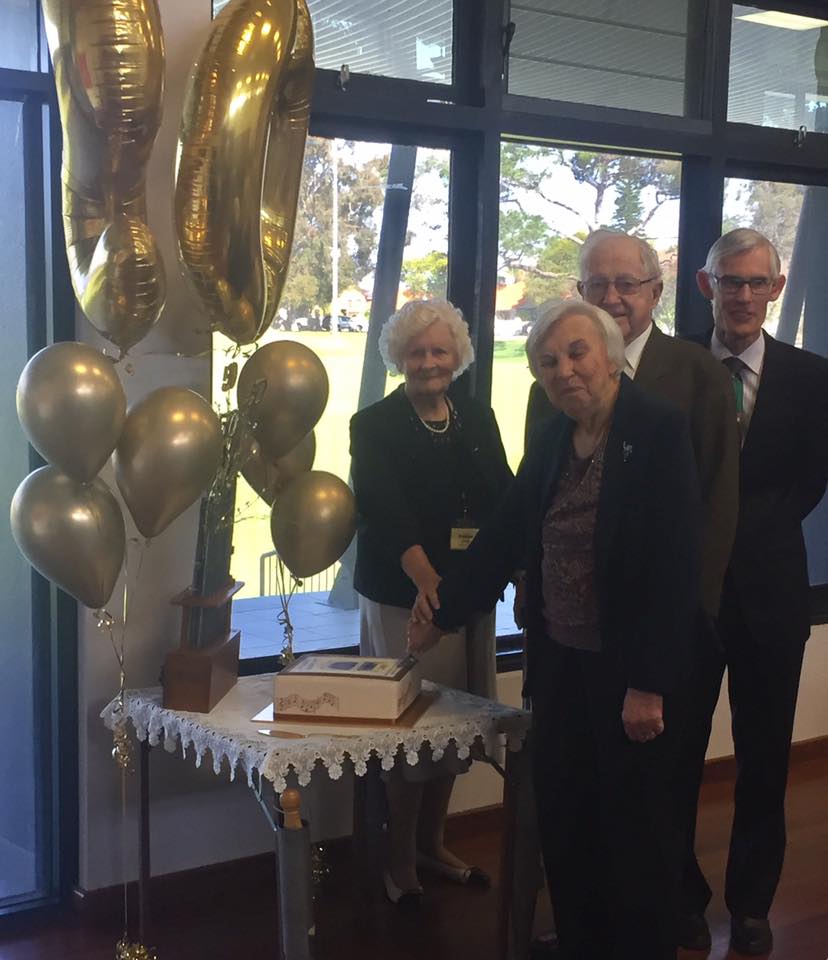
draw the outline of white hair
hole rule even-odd
[[[624,369],[625,361],[624,340],[617,322],[604,310],[580,299],[551,300],[540,307],[538,319],[534,323],[528,336],[525,347],[530,369],[535,378],[539,380],[539,352],[553,326],[567,317],[576,315],[588,317],[593,323],[606,345],[609,360],[615,365],[619,373]]]
[[[771,260],[771,280],[777,280],[781,272],[781,261],[777,250],[772,242],[760,232],[749,228],[737,228],[726,233],[717,240],[710,248],[703,270],[709,275],[715,275],[721,261],[728,257],[738,255],[754,249],[765,247],[769,252]]]
[[[402,374],[404,353],[410,340],[435,323],[442,322],[446,324],[453,338],[459,362],[453,374],[454,379],[460,376],[474,360],[474,352],[469,335],[468,328],[460,310],[444,299],[408,301],[385,322],[379,335],[379,351],[387,370],[393,375]]]
[[[579,261],[579,271],[581,280],[585,279],[586,268],[588,260],[595,248],[603,242],[614,239],[622,238],[631,242],[636,245],[641,261],[642,269],[646,277],[657,279],[662,279],[662,270],[658,255],[654,248],[643,239],[619,231],[607,229],[599,229],[592,232],[581,246]]]

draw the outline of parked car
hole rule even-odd
[[[363,320],[357,317],[350,317],[342,313],[338,319],[338,330],[346,332],[365,332],[365,324]]]

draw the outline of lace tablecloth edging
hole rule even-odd
[[[180,747],[183,756],[194,750],[196,766],[200,766],[207,750],[212,756],[214,773],[219,774],[226,761],[232,781],[239,768],[246,776],[248,785],[252,787],[254,771],[272,782],[278,793],[287,788],[287,777],[292,770],[301,786],[307,785],[317,764],[322,764],[331,780],[339,779],[349,759],[357,776],[365,775],[371,755],[379,757],[384,771],[392,768],[400,749],[411,766],[422,758],[420,750],[428,743],[433,761],[439,760],[453,741],[460,759],[468,759],[472,747],[478,739],[488,757],[493,755],[504,737],[509,750],[520,750],[530,724],[528,713],[455,690],[424,682],[424,689],[437,691],[439,710],[429,710],[413,728],[371,728],[334,735],[310,730],[304,739],[278,741],[258,733],[250,718],[255,712],[221,710],[225,700],[208,715],[162,708],[160,688],[126,691],[124,706],[125,717],[132,723],[138,739],[156,747],[163,740],[164,749],[173,754]],[[100,714],[109,729],[113,729],[119,716],[115,699]],[[260,679],[243,678],[237,686]]]

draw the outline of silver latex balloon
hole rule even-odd
[[[114,457],[116,482],[140,533],[147,538],[158,535],[208,488],[221,462],[223,447],[223,439],[219,418],[205,400],[193,391],[180,387],[164,387],[154,391],[130,408]]]
[[[111,595],[123,564],[125,548],[125,527],[120,507],[106,484],[99,478],[88,484],[77,482],[53,466],[44,466],[23,479],[13,497],[10,512],[11,529],[18,547],[29,562],[44,576],[93,610],[104,607]]]
[[[352,491],[341,479],[325,471],[311,471],[295,478],[279,496],[273,507],[271,518],[271,530],[274,546],[291,573],[298,578],[311,576],[327,568],[342,556],[354,535],[356,527],[356,506]]]
[[[282,340],[267,344],[256,351],[244,365],[239,376],[237,391],[239,411],[253,427],[253,433],[265,456],[272,460],[280,459],[291,450],[314,428],[326,406],[329,389],[328,377],[321,360],[312,350],[297,342]]]
[[[95,477],[112,453],[123,426],[126,414],[126,398],[112,361],[91,346],[74,342],[60,342],[42,349],[28,361],[19,379],[17,389],[17,410],[20,421],[31,443],[45,459],[77,481],[90,481]]]
[[[266,457],[258,443],[254,441],[242,466],[241,472],[248,484],[268,505],[272,505],[279,493],[296,477],[312,468],[316,450],[315,436],[312,431],[284,456],[274,461]]]

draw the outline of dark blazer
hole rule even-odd
[[[740,502],[737,531],[727,579],[725,602],[738,602],[753,636],[761,642],[806,639],[810,631],[809,583],[802,522],[824,495],[828,476],[828,359],[778,341],[763,331],[765,342],[764,362],[755,403],[741,455]]]
[[[375,601],[410,608],[416,597],[416,589],[401,567],[400,557],[411,545],[420,544],[438,573],[444,575],[451,563],[450,528],[461,516],[460,490],[467,494],[470,516],[478,525],[489,516],[512,478],[493,411],[471,398],[451,392],[458,444],[451,461],[453,470],[434,469],[435,455],[433,439],[424,428],[401,386],[382,400],[355,414],[351,421],[352,478],[358,511],[357,553],[354,584],[360,594]]]
[[[702,500],[702,540],[701,601],[704,609],[713,617],[718,613],[724,578],[735,534],[738,505],[738,479],[739,445],[733,389],[728,372],[698,344],[668,336],[654,326],[641,356],[634,383],[652,395],[669,401],[683,411],[688,420]],[[532,384],[527,411],[527,434],[531,428],[530,420],[550,415],[553,410],[540,386]]]
[[[603,476],[595,529],[596,583],[600,606],[602,643],[608,653],[618,658],[628,686],[661,694],[673,690],[688,662],[693,617],[698,605],[700,503],[696,473],[685,417],[675,407],[651,397],[622,375],[621,386],[605,450]],[[527,692],[542,680],[544,651],[551,641],[545,636],[541,575],[543,518],[555,491],[560,470],[566,461],[575,423],[561,413],[536,430],[516,478],[490,522],[485,525],[463,558],[463,566],[440,583],[441,608],[434,617],[440,627],[449,628],[462,621],[469,609],[490,609],[521,557],[527,557]]]

